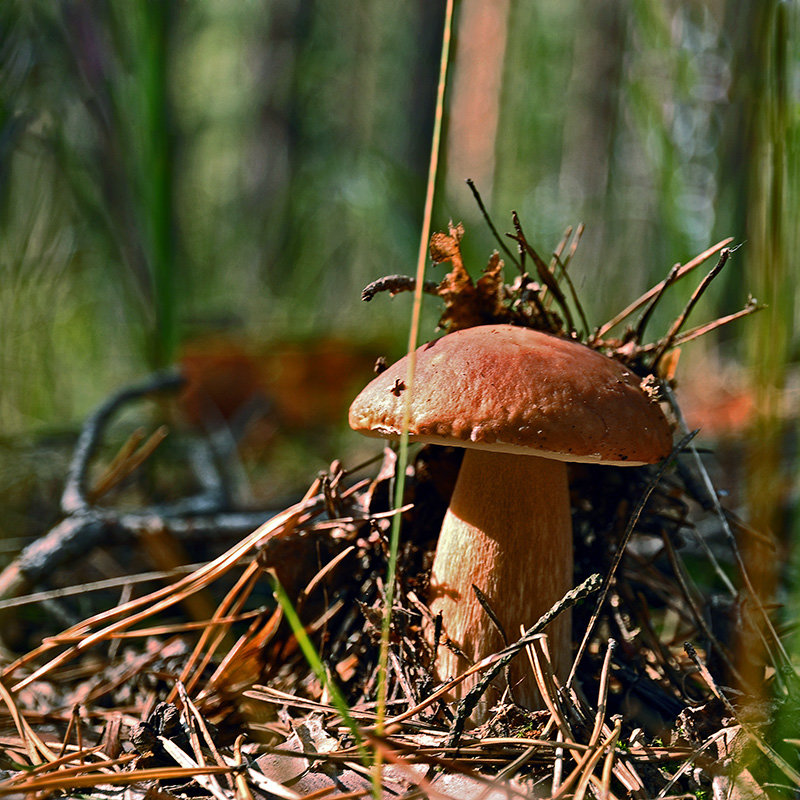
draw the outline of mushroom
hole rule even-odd
[[[409,441],[464,447],[464,458],[442,526],[432,570],[429,606],[434,615],[441,612],[444,632],[469,661],[445,647],[438,652],[435,670],[442,681],[503,647],[503,638],[477,598],[473,585],[484,595],[510,642],[531,625],[573,586],[572,528],[566,461],[633,466],[660,461],[671,451],[671,429],[658,404],[640,388],[640,379],[620,362],[576,342],[524,328],[501,324],[462,329],[418,348],[410,404]],[[352,429],[369,436],[393,439],[401,437],[404,413],[407,361],[404,357],[368,384],[351,404],[349,419]],[[566,670],[571,654],[570,618],[564,613],[549,626],[550,648],[557,674]],[[511,671],[515,699],[531,708],[540,702],[532,676],[526,679],[518,658]],[[461,684],[454,696],[461,697],[469,685]]]

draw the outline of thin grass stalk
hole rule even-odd
[[[274,571],[268,569],[267,573],[277,600],[309,665],[322,685],[326,690],[343,721],[350,731],[357,743],[359,752],[365,764],[367,763],[367,752],[364,746],[363,737],[355,721],[351,715],[347,702],[336,684],[331,678],[308,635],[294,607]]]
[[[779,12],[784,17],[776,28],[776,41],[779,31],[785,38],[783,59],[789,60],[787,74],[781,77],[782,82],[788,82],[786,89],[795,104],[782,109],[782,114],[776,121],[786,124],[786,130],[775,129],[774,137],[785,136],[785,155],[786,187],[785,208],[790,216],[783,226],[784,254],[789,252],[791,261],[795,261],[800,244],[800,233],[794,216],[800,202],[800,121],[796,112],[796,101],[798,84],[797,67],[798,42],[800,38],[800,9],[797,4],[783,3]],[[787,746],[798,747],[796,714],[792,704],[781,705],[774,727],[770,734],[772,741],[776,743],[783,741]],[[785,287],[789,296],[784,298],[785,306],[780,324],[784,326],[796,353],[798,337],[797,302],[796,285],[792,287],[792,263],[788,263],[790,271],[786,276],[790,283]],[[791,559],[795,577],[800,553],[800,518],[795,507],[792,511],[784,535],[791,549]],[[785,620],[795,620],[800,602],[800,585],[796,580],[790,589],[785,611]],[[793,665],[797,664],[800,641],[796,629],[787,640],[787,647],[791,655]],[[797,452],[789,469],[794,470],[794,492],[797,488]],[[797,416],[795,412],[794,430],[797,431]],[[790,291],[795,289],[794,304]]]
[[[451,38],[454,0],[447,0],[445,11],[439,75],[427,186],[416,269],[416,279],[408,344],[408,365],[403,420],[395,478],[394,509],[402,507],[405,487],[405,475],[409,444],[408,433],[413,392],[416,355],[422,304],[424,277],[429,255],[428,250],[439,156]],[[387,677],[389,639],[395,584],[397,556],[402,518],[398,513],[392,520],[389,558],[386,581],[386,610],[382,625],[379,657],[377,723],[376,730],[379,736],[383,734],[386,704],[388,690]],[[380,755],[377,756],[374,785],[377,798],[380,789]]]
[[[125,157],[136,205],[135,212],[141,220],[140,245],[144,252],[153,305],[153,328],[148,333],[148,361],[156,367],[165,366],[174,356],[178,341],[178,284],[176,267],[173,189],[173,140],[169,61],[174,12],[172,3],[145,3],[134,13],[111,10],[109,24],[123,46],[127,46],[134,83],[131,97],[121,74],[112,88],[123,136],[132,137]],[[136,103],[138,113],[130,113],[131,100]]]

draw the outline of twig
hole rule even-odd
[[[664,281],[658,283],[610,320],[601,326],[591,337],[591,341],[595,341],[601,338],[661,291]],[[676,280],[683,277],[724,247],[733,241],[733,237],[727,237],[694,258],[680,268]]]
[[[124,405],[153,393],[176,390],[185,380],[179,373],[167,372],[153,375],[142,382],[120,390],[97,408],[85,421],[73,452],[61,500],[61,507],[66,517],[46,534],[27,546],[19,556],[0,573],[0,599],[17,596],[40,582],[66,561],[76,559],[90,551],[101,541],[130,541],[140,532],[159,527],[167,533],[215,531],[230,529],[235,533],[246,532],[264,521],[262,516],[251,514],[225,516],[223,512],[227,504],[226,484],[215,464],[210,444],[204,440],[195,442],[190,463],[203,489],[195,495],[172,503],[150,506],[139,512],[125,512],[93,506],[92,501],[142,463],[152,452],[164,436],[160,428],[137,453],[133,452],[137,443],[135,435],[124,445],[94,492],[87,488],[89,465],[99,446],[109,421]]]
[[[646,326],[650,319],[654,310],[668,288],[678,279],[680,271],[680,264],[675,264],[671,269],[667,276],[661,283],[658,291],[654,296],[640,318],[636,328],[634,339],[637,343],[641,343]]]
[[[562,263],[560,256],[560,250],[557,249],[555,256],[557,264],[561,267],[562,274],[570,291],[571,297],[584,328],[584,332],[588,335],[590,328],[585,312],[568,270],[569,265],[576,251],[585,228],[584,223],[579,223],[572,241],[568,255]]]
[[[730,248],[726,247],[722,249],[717,263],[709,272],[694,291],[684,309],[674,322],[664,339],[659,343],[651,363],[652,371],[656,371],[658,363],[666,351],[672,347],[676,336],[700,298],[713,280],[717,276],[729,259],[731,254],[740,246]]]
[[[392,296],[401,292],[408,291],[414,291],[416,287],[416,278],[409,276],[396,274],[383,277],[367,285],[362,291],[361,297],[362,301],[368,302],[372,300],[375,295],[380,292],[388,291]],[[422,291],[428,294],[438,295],[439,283],[432,281],[425,281],[422,286]]]
[[[744,308],[736,312],[695,327],[681,334],[676,335],[671,346],[677,347],[737,320],[744,317],[767,308],[767,305],[759,304],[752,297],[747,303]],[[654,343],[646,345],[641,348],[642,352],[646,353],[654,350],[658,347],[658,343]]]
[[[614,556],[611,567],[603,580],[602,587],[596,606],[583,637],[565,685],[568,689],[573,683],[577,670],[602,607],[606,599],[611,581],[621,561],[634,529],[650,497],[672,461],[686,446],[693,439],[697,431],[683,437],[673,449],[671,453],[660,465],[632,513]]]
[[[466,182],[471,191],[484,219],[498,244],[518,269],[522,272],[519,260],[513,253],[501,236],[492,221],[484,204],[480,194],[474,182],[471,178],[467,178]]]
[[[720,501],[719,496],[697,450],[693,445],[688,447],[702,480],[702,484],[730,548],[742,579],[749,594],[755,604],[774,643],[784,664],[791,666],[791,660],[772,622],[754,588],[731,527],[726,513]],[[673,392],[669,386],[664,386],[665,393],[676,416],[681,429],[686,430],[687,426]],[[733,587],[726,578],[726,586],[731,591]],[[776,669],[776,675],[780,675],[780,669]],[[735,590],[731,595],[736,596]],[[773,652],[768,647],[768,652]]]
[[[91,505],[87,499],[86,478],[89,463],[97,450],[108,421],[118,409],[132,401],[154,393],[175,390],[184,384],[184,377],[178,373],[170,371],[153,375],[138,384],[125,388],[111,397],[92,413],[85,422],[75,448],[61,500],[61,509],[66,515],[85,510]]]
[[[481,679],[460,702],[448,742],[448,746],[456,746],[467,720],[491,682],[504,667],[524,648],[554,619],[563,611],[571,607],[600,588],[602,581],[600,575],[593,575],[569,592],[548,611],[518,640],[491,657],[492,662]],[[474,666],[479,668],[487,659]]]
[[[507,234],[508,237],[518,242],[521,249],[528,253],[534,262],[539,278],[554,297],[565,317],[568,329],[572,332],[576,331],[571,312],[565,296],[547,265],[527,240],[522,229],[520,221],[516,211],[512,211],[512,218],[515,229],[517,235]]]
[[[707,668],[699,658],[694,647],[690,642],[686,642],[684,648],[687,654],[693,662],[711,691],[725,706],[728,711],[737,721],[740,726],[763,754],[794,783],[796,787],[800,787],[800,774],[783,759],[780,755],[767,745],[749,723],[739,717],[734,707],[721,690]]]
[[[696,624],[703,634],[716,649],[732,675],[744,688],[748,687],[742,675],[736,668],[732,660],[725,649],[712,632],[701,611],[695,602],[680,560],[668,536],[664,535],[663,540],[668,558],[674,574],[686,602],[694,618]]]
[[[297,524],[298,519],[319,497],[312,497],[289,508],[261,526],[240,542],[220,556],[174,584],[155,591],[148,595],[96,615],[64,632],[69,635],[81,632],[87,633],[80,643],[66,650],[13,686],[12,691],[18,691],[95,644],[113,632],[131,627],[140,621],[182,601],[186,594],[199,591],[228,570],[263,540],[269,537],[283,535]],[[2,678],[8,678],[22,666],[34,660],[55,646],[52,642],[46,642],[2,670]],[[88,633],[92,628],[114,619],[118,620],[93,633]]]
[[[152,511],[120,513],[114,510],[95,508],[69,517],[52,528],[49,532],[26,547],[19,556],[0,573],[0,609],[17,604],[13,599],[39,584],[63,564],[80,558],[99,544],[123,544],[134,540],[142,533],[157,527],[169,535],[186,537],[221,536],[233,537],[248,533],[275,515],[271,512],[220,512],[188,517],[162,516]],[[37,592],[36,599],[42,599]]]

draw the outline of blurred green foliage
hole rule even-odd
[[[405,269],[415,252],[438,50],[439,10],[427,4],[220,2],[11,2],[2,4],[2,133],[2,314],[0,423],[6,433],[74,421],[118,383],[174,359],[180,341],[197,333],[234,330],[263,340],[329,334],[372,337],[403,328],[405,310],[397,303],[390,311],[361,308],[360,290],[373,276]]]
[[[382,341],[384,349],[397,353],[406,341],[408,298],[359,301],[362,285],[383,274],[412,271],[421,214],[444,3],[425,2],[277,0],[107,3],[96,0],[7,0],[0,7],[0,371],[0,425],[6,434],[74,423],[116,385],[175,359],[180,344],[201,334],[234,332],[256,342],[329,336]],[[458,3],[452,77],[500,58],[502,82],[494,91],[496,121],[480,95],[477,115],[451,92],[446,128],[486,129],[492,161],[482,196],[501,232],[509,229],[510,210],[517,209],[529,237],[547,254],[568,224],[586,222],[586,235],[570,270],[595,326],[683,261],[726,234],[748,242],[696,311],[695,323],[740,308],[750,292],[775,305],[760,324],[781,331],[772,382],[796,351],[796,287],[788,268],[798,235],[790,209],[798,206],[798,9],[794,2],[575,2],[497,3],[500,28],[475,32],[457,28],[468,2]],[[496,245],[483,222],[451,154],[458,149],[457,136],[445,145],[434,227],[442,230],[450,217],[467,222],[465,253],[476,271]],[[743,331],[751,330],[751,358],[758,362],[769,330],[740,323],[719,337],[741,356]],[[651,324],[657,334],[683,304],[694,286],[687,283],[672,291]],[[432,332],[437,313],[429,301],[423,331]]]

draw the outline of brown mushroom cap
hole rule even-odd
[[[508,325],[488,325],[456,331],[417,349],[409,429],[409,440],[523,454],[528,453],[560,460],[629,465],[658,462],[670,453],[672,444],[670,427],[657,403],[641,390],[639,378],[621,363],[583,345],[532,330]],[[402,434],[408,357],[401,359],[367,385],[350,406],[349,426],[366,435],[396,440]]]

